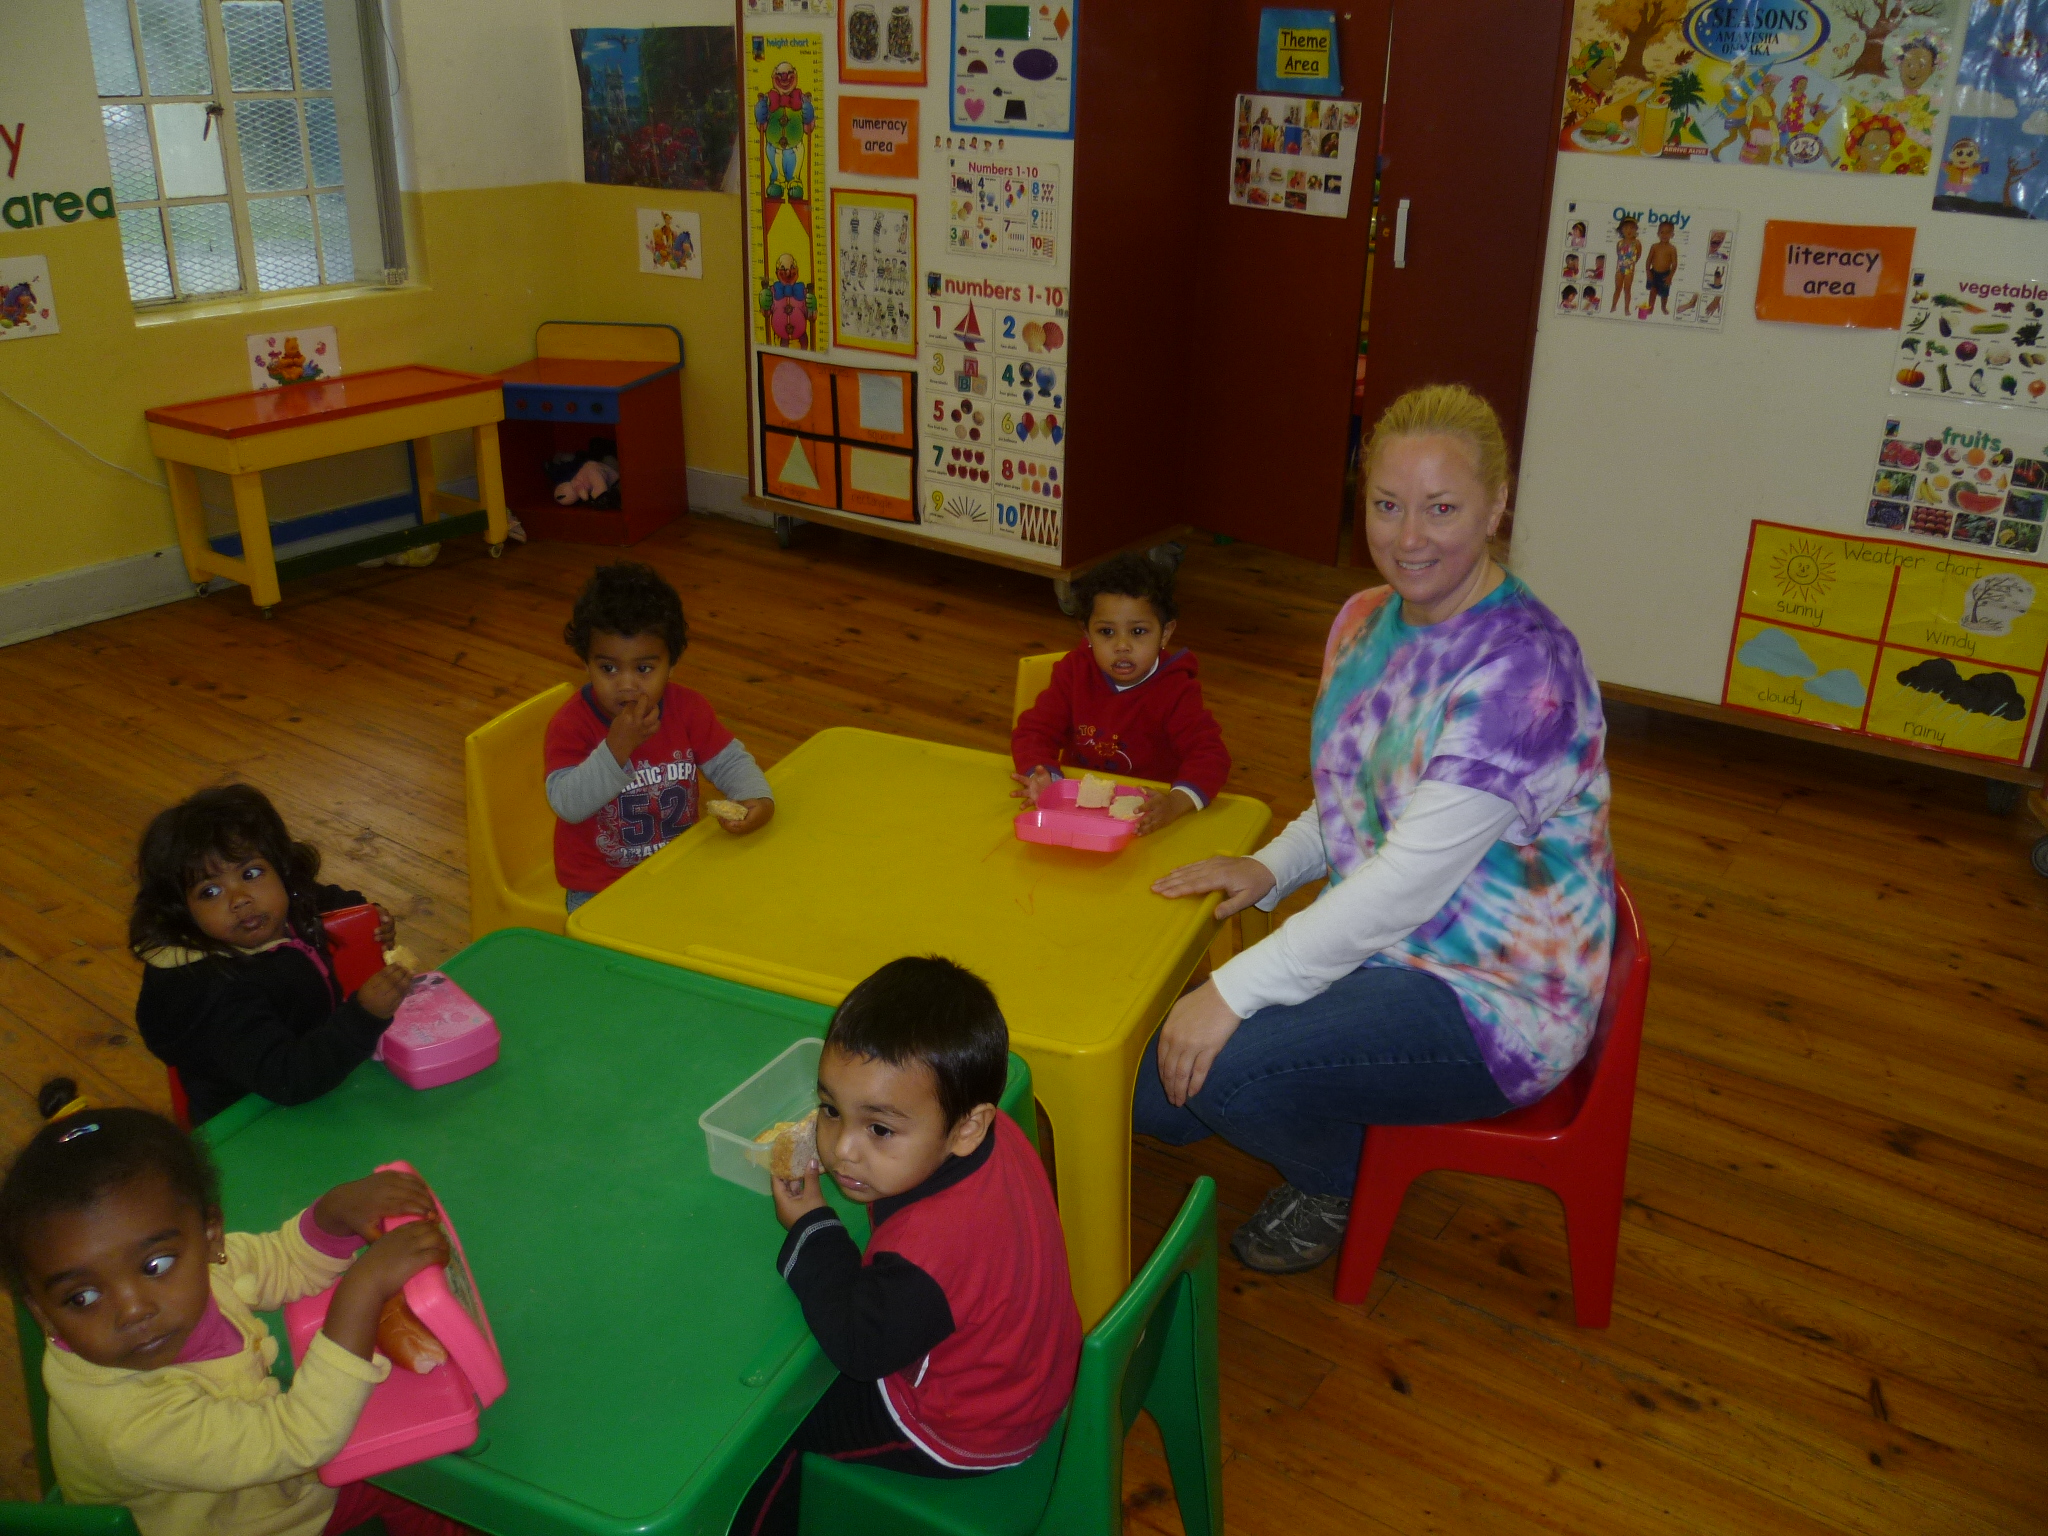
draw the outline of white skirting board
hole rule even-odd
[[[155,551],[52,574],[0,588],[0,647],[196,595],[176,544]],[[772,526],[770,515],[743,504],[748,482],[745,476],[691,467],[687,472],[691,510],[727,517],[759,526]],[[475,494],[466,487],[451,484],[443,488],[455,494]],[[236,584],[217,578],[210,586],[215,591]],[[345,537],[359,537],[364,530],[349,530]]]

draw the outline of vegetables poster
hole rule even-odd
[[[2048,603],[2040,602],[2041,569],[1958,549],[1949,551],[1758,521],[1753,522],[1740,604],[1730,644],[1722,701],[1729,707],[1980,758],[2024,763],[2040,730],[2042,673],[2048,668]]]
[[[1949,0],[1576,0],[1560,145],[1566,151],[1649,156],[1823,171],[1915,175],[1928,171],[1950,66]]]
[[[2042,151],[2048,147],[2048,58],[2044,58],[2044,36],[2048,36],[2048,0],[1970,0],[1956,74],[1957,82],[1933,203],[1935,209],[2017,218],[2048,218],[2048,172]]]
[[[2048,422],[2028,413],[1961,410],[1944,415],[1904,415],[1888,420],[1873,462],[1863,521],[1872,530],[1964,548],[1993,550],[2036,560],[2043,558],[2043,527],[2048,518]]]
[[[1735,246],[1739,215],[1734,210],[1675,204],[1567,201],[1560,215],[1559,268],[1553,276],[1555,313],[1646,323],[1702,326],[1718,331],[1722,325],[1725,291]]]
[[[1936,395],[1958,400],[2048,408],[2048,342],[2043,341],[2044,323],[2048,323],[2048,282],[1915,270],[1890,378],[1893,394]]]
[[[829,231],[821,200],[824,189],[823,104],[824,40],[814,33],[756,34],[747,37],[746,96],[742,111],[746,131],[748,244],[753,257],[757,344],[823,351],[828,334],[824,281],[828,266]]]

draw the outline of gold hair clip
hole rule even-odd
[[[74,1098],[57,1111],[50,1117],[52,1120],[61,1119],[75,1113],[81,1112],[91,1107],[85,1097],[80,1096]]]

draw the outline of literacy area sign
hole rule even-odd
[[[1770,220],[1765,227],[1754,313],[1762,320],[1866,328],[1896,329],[1900,324],[1909,283],[1915,230],[1911,227],[1840,225]]]
[[[1261,14],[1258,67],[1259,91],[1266,93],[1329,96],[1342,94],[1335,12],[1331,11],[1265,8]]]

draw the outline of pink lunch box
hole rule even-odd
[[[1113,818],[1106,808],[1080,808],[1077,803],[1080,790],[1080,779],[1064,778],[1052,781],[1040,794],[1037,807],[1023,811],[1015,819],[1015,836],[1021,840],[1098,852],[1120,851],[1136,834],[1136,823]],[[1138,787],[1117,783],[1112,796],[1142,794]]]
[[[489,1321],[455,1227],[436,1198],[436,1207],[453,1251],[449,1266],[431,1266],[405,1282],[406,1303],[449,1353],[449,1361],[422,1374],[396,1368],[374,1389],[345,1447],[319,1473],[324,1484],[338,1487],[469,1446],[476,1440],[480,1412],[503,1395],[508,1383]],[[288,1303],[283,1311],[294,1364],[302,1363],[313,1336],[322,1327],[336,1288],[330,1287],[317,1295]],[[407,1162],[380,1164],[378,1171],[416,1172]],[[385,1221],[386,1231],[418,1218],[408,1216]]]
[[[461,987],[439,971],[427,971],[417,977],[380,1040],[377,1054],[398,1079],[415,1089],[430,1089],[472,1075],[498,1060],[501,1036],[493,1019]]]

